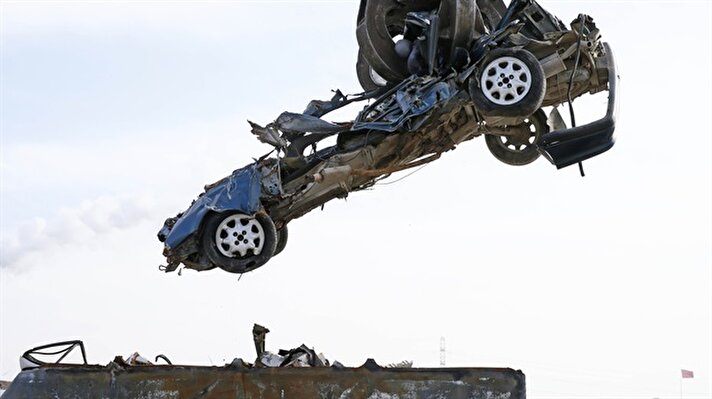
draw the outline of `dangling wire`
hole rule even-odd
[[[572,103],[572,94],[574,77],[575,77],[580,60],[581,49],[581,45],[583,38],[583,34],[585,18],[585,14],[579,14],[579,20],[580,26],[578,34],[577,32],[578,37],[576,49],[576,54],[574,66],[568,84],[567,97],[570,114],[571,123],[572,127],[576,127],[575,115]],[[582,162],[578,163],[580,173],[583,178],[585,175]]]
[[[423,165],[411,172],[395,180],[388,182],[381,183],[377,183],[377,185],[388,185],[396,183],[414,174],[424,168],[424,167],[428,165],[427,164]]]

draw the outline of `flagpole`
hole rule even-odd
[[[680,399],[683,399],[683,380],[689,378],[694,378],[694,372],[690,370],[681,369],[680,380]]]

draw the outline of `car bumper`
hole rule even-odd
[[[618,83],[618,76],[612,51],[608,43],[603,43],[606,53],[608,73],[608,88],[609,94],[606,115],[602,118],[588,124],[570,128],[557,130],[544,134],[541,139],[538,149],[540,153],[559,169],[575,164],[600,154],[611,148],[615,142],[614,133],[617,113],[616,94]]]

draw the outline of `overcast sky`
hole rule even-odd
[[[355,22],[358,1],[214,1],[208,2],[2,1],[0,11],[0,147],[0,379],[12,379],[19,370],[17,359],[24,350],[40,344],[71,339],[84,339],[90,362],[101,364],[136,351],[149,358],[163,352],[176,364],[222,365],[236,357],[255,358],[250,329],[255,321],[270,328],[266,348],[274,350],[306,344],[347,365],[358,366],[371,356],[382,364],[412,359],[420,367],[438,365],[440,336],[446,337],[448,366],[505,366],[524,370],[530,398],[678,398],[711,398],[712,390],[712,102],[712,5],[706,1],[540,1],[568,23],[581,11],[592,15],[615,51],[622,79],[621,116],[614,149],[586,163],[585,179],[573,167],[558,171],[543,159],[525,167],[508,166],[491,157],[482,138],[465,143],[409,178],[337,201],[290,224],[290,241],[284,253],[243,278],[219,271],[164,274],[158,270],[162,248],[155,236],[164,219],[184,209],[208,182],[215,181],[270,150],[250,135],[246,119],[266,124],[284,110],[301,111],[309,100],[330,98],[330,89],[357,92]],[[696,378],[680,383],[680,368],[693,370]]]

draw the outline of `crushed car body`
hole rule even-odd
[[[160,268],[168,273],[181,266],[200,271],[218,268],[234,273],[245,273],[260,267],[285,248],[289,222],[330,201],[370,187],[394,173],[431,162],[463,142],[482,135],[493,157],[510,165],[527,165],[542,155],[559,169],[578,163],[609,150],[614,144],[617,74],[611,47],[602,41],[600,32],[589,15],[579,14],[568,27],[533,0],[494,1],[416,0],[406,3],[393,0],[362,0],[357,19],[358,59],[356,71],[365,92],[347,96],[337,89],[331,99],[310,101],[303,113],[285,112],[265,126],[249,122],[256,138],[274,150],[208,187],[187,210],[167,220],[158,235],[168,263]],[[576,126],[573,99],[585,95],[608,91],[606,114],[592,123]],[[334,123],[322,118],[330,112],[356,102],[366,103],[353,121]],[[569,108],[569,127],[558,110],[560,106]],[[337,144],[319,148],[320,142],[334,136]]]

